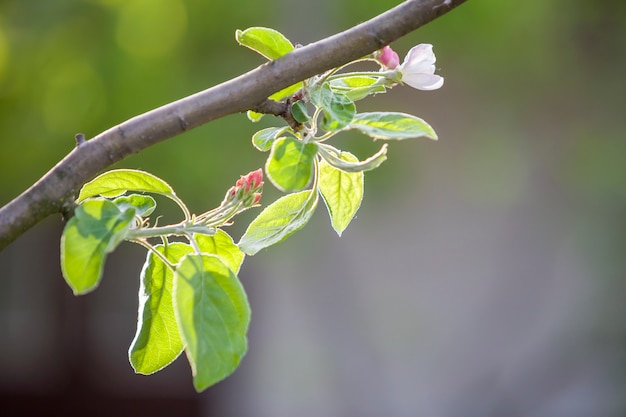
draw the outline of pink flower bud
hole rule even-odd
[[[379,52],[377,58],[380,63],[388,69],[393,70],[398,66],[399,62],[399,57],[397,53],[389,46],[384,46]]]
[[[249,173],[246,177],[251,187],[251,188],[255,189],[263,185],[263,173],[262,169],[259,169]]]

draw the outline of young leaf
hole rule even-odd
[[[236,275],[238,273],[245,256],[245,255],[234,242],[231,236],[221,229],[217,229],[216,234],[209,236],[207,235],[195,234],[194,237],[200,249],[204,253],[217,255]]]
[[[310,117],[307,111],[306,105],[302,100],[297,100],[292,104],[291,109],[291,113],[294,119],[295,120],[300,123],[305,123],[309,121]]]
[[[386,90],[384,86],[376,83],[380,78],[365,76],[346,75],[339,78],[333,79],[330,83],[331,88],[336,91],[342,92],[350,99],[354,101],[360,100],[372,94],[380,93],[384,93]]]
[[[238,43],[260,54],[270,60],[276,59],[292,51],[294,48],[293,44],[282,34],[274,29],[262,27],[252,27],[242,31],[237,29],[235,36]]]
[[[261,118],[265,115],[262,113],[255,112],[251,110],[247,110],[246,114],[248,118],[251,122],[255,123],[261,120]]]
[[[274,60],[292,51],[294,48],[293,44],[282,34],[274,29],[262,27],[252,27],[243,31],[237,30],[235,36],[238,43],[260,54],[270,60]],[[302,88],[303,84],[301,81],[271,95],[269,98],[273,100],[279,101],[291,96],[296,92]],[[260,120],[264,114],[248,111],[248,118],[253,122]]]
[[[278,91],[272,95],[268,98],[276,101],[280,101],[288,97],[291,97],[303,87],[303,82],[299,82],[297,83]]]
[[[172,363],[180,354],[184,347],[180,334],[174,311],[173,296],[173,287],[174,273],[161,258],[149,251],[140,276],[139,301],[137,331],[129,349],[129,360],[136,373],[148,375],[157,372]],[[176,265],[185,254],[193,253],[193,248],[187,244],[177,242],[166,245],[158,245],[154,248],[165,256],[171,264]]]
[[[422,119],[415,116],[403,113],[393,112],[373,112],[369,113],[361,113],[355,116],[347,128],[348,129],[356,129],[369,136],[375,139],[392,140],[398,140],[422,137],[437,140],[437,135],[431,126]]]
[[[79,203],[90,197],[100,195],[104,197],[115,197],[123,194],[128,191],[156,193],[171,197],[176,195],[169,184],[157,177],[149,173],[143,171],[128,169],[119,169],[105,172],[83,186],[76,203]]]
[[[237,277],[221,259],[216,256],[204,254],[189,254],[182,258],[176,269],[174,288],[175,310],[178,323],[185,345],[186,354],[192,369],[194,389],[200,392],[230,375],[238,366],[247,349],[247,331],[250,320],[250,309],[245,292]]]
[[[343,156],[344,153],[327,144],[323,143],[319,145],[319,153],[325,162],[334,167],[346,172],[362,172],[372,170],[376,168],[386,160],[387,144],[384,144],[378,152],[363,161],[353,161],[344,159],[337,156],[340,152]]]
[[[339,236],[340,236],[351,221],[359,208],[363,197],[364,177],[363,172],[345,172],[335,168],[324,161],[321,161],[319,169],[319,173],[318,188],[326,204],[331,220],[332,226]],[[340,159],[352,163],[357,163],[358,159],[353,155],[348,152],[341,152]]]
[[[275,140],[266,163],[266,172],[268,177],[275,186],[282,191],[299,191],[309,185],[313,177],[314,171],[314,162],[318,147],[316,143],[305,143],[293,138],[280,138]]]
[[[114,250],[117,245],[123,240],[134,219],[135,211],[131,208],[123,212],[113,203],[104,199],[95,199],[83,203],[76,208],[75,215],[66,224],[61,239],[61,267],[64,278],[73,291],[75,295],[88,293],[97,287],[101,279],[106,255]]]
[[[112,201],[121,211],[125,211],[129,208],[134,208],[137,216],[147,217],[155,210],[156,206],[156,201],[150,195],[130,194],[132,195],[118,197]]]
[[[308,190],[297,193],[293,193],[282,197],[264,209],[250,224],[237,245],[247,254],[252,256],[262,249],[278,243],[284,240],[298,230],[305,226],[312,216],[315,210],[318,200],[318,193],[314,190]]]
[[[253,146],[260,151],[264,152],[270,150],[275,139],[288,129],[287,127],[270,127],[258,131],[253,135],[252,140]]]
[[[356,113],[356,108],[354,102],[341,92],[333,91],[328,84],[323,84],[320,88],[314,89],[311,93],[311,102],[323,110],[323,116],[320,127],[327,131],[332,131],[341,129],[349,125]]]

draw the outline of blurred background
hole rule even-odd
[[[0,412],[16,407],[22,416],[61,411],[66,415],[237,416],[242,417],[325,416],[530,417],[626,416],[626,7],[625,1],[533,0],[518,2],[473,0],[391,45],[402,56],[416,43],[432,43],[445,84],[440,91],[422,92],[405,87],[359,102],[358,110],[404,111],[425,118],[439,134],[439,142],[420,140],[391,143],[388,162],[366,175],[365,198],[356,218],[340,239],[332,230],[324,207],[320,205],[311,223],[284,243],[246,259],[240,275],[252,306],[249,352],[234,375],[197,395],[185,356],[153,376],[134,375],[126,355],[136,327],[138,279],[145,251],[126,242],[109,257],[101,286],[88,296],[74,297],[59,272],[59,240],[63,225],[60,217],[49,217],[0,253]],[[264,60],[234,42],[235,30],[255,26],[273,27],[304,45],[353,26],[399,3],[386,0],[241,0],[237,2],[202,0],[0,0],[0,206],[22,192],[72,149],[76,132],[90,137],[133,116],[222,82],[261,64]],[[267,117],[255,126],[243,114],[229,116],[153,147],[114,166],[148,170],[169,182],[195,213],[215,206],[238,177],[263,165],[265,156],[252,148],[250,138],[257,129],[281,122]],[[379,147],[364,136],[345,134],[333,142],[363,157]],[[243,214],[229,230],[237,241],[256,212]],[[268,204],[280,195],[268,183],[262,202]]]

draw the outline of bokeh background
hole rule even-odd
[[[441,91],[423,92],[401,87],[358,103],[358,109],[403,111],[424,117],[439,132],[439,142],[421,140],[391,143],[388,162],[366,176],[366,196],[356,218],[340,239],[332,230],[322,205],[309,225],[286,242],[246,259],[240,275],[253,309],[249,352],[234,375],[200,394],[195,393],[185,356],[154,376],[134,375],[126,354],[135,331],[139,274],[145,253],[127,242],[109,257],[101,286],[89,295],[75,298],[61,277],[58,258],[62,219],[51,216],[0,253],[0,413],[17,406],[19,416],[61,411],[68,416],[263,416],[611,417],[626,415],[626,7],[625,1],[533,0],[521,1],[469,0],[465,5],[392,44],[402,57],[415,43],[432,42],[445,83]],[[203,0],[0,0],[0,204],[5,204],[35,181],[72,149],[76,132],[92,136],[131,117],[239,75],[264,61],[235,43],[234,31],[252,26],[272,26],[303,45],[348,28],[400,3],[386,0],[241,0],[234,2]],[[249,139],[257,129],[277,122],[268,118],[253,126],[243,114],[229,116],[153,147],[116,165],[147,170],[167,180],[196,213],[218,205],[226,189],[241,175],[262,166],[265,155],[253,150]],[[363,157],[378,147],[363,136],[347,134],[334,142]],[[245,213],[229,231],[238,239],[254,213]],[[267,204],[280,195],[268,184],[263,201]]]

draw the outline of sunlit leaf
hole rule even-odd
[[[76,295],[88,293],[97,287],[101,279],[106,256],[123,240],[134,219],[135,212],[132,208],[123,212],[113,203],[104,199],[94,199],[83,203],[76,208],[75,215],[66,224],[61,239],[61,267],[63,275],[66,281]]]
[[[167,366],[179,356],[184,347],[180,334],[174,311],[173,298],[173,287],[174,273],[163,261],[160,257],[149,251],[140,276],[139,301],[137,331],[129,349],[129,360],[136,373],[151,374],[160,370]],[[155,247],[172,265],[176,265],[183,256],[194,251],[190,245],[177,242],[166,245],[159,245]]]
[[[376,83],[380,80],[378,77],[346,75],[342,77],[333,79],[330,83],[331,88],[336,91],[342,92],[350,99],[354,101],[360,100],[372,94],[383,93],[386,91],[385,86]]]
[[[251,110],[247,110],[246,114],[248,118],[251,122],[255,123],[261,120],[261,119],[264,115],[263,113],[259,113]]]
[[[437,140],[437,135],[430,125],[420,118],[409,114],[393,112],[372,112],[370,113],[360,113],[356,115],[347,128],[350,129],[356,129],[369,136],[376,139],[391,140],[398,140],[422,137]]]
[[[308,190],[297,193],[293,193],[282,197],[264,209],[250,224],[238,244],[241,249],[248,255],[254,255],[260,250],[280,242],[284,240],[298,230],[305,226],[312,216],[315,210],[318,200],[318,195],[315,190],[311,191]]]
[[[175,272],[174,295],[177,321],[184,341],[186,354],[192,369],[194,389],[199,392],[227,377],[236,369],[247,350],[247,339],[246,335],[250,320],[250,309],[244,289],[233,271],[216,256],[204,254],[191,254],[185,256],[178,265]]]
[[[283,89],[271,95],[269,98],[276,101],[280,101],[284,100],[284,99],[292,96],[297,92],[303,87],[303,83],[301,82],[297,82],[299,83],[294,84]]]
[[[279,136],[289,128],[283,127],[270,127],[258,131],[253,135],[252,140],[253,146],[260,151],[264,152],[270,150],[275,139],[279,137]]]
[[[131,195],[118,197],[111,201],[122,211],[126,211],[129,207],[135,209],[135,214],[138,216],[148,217],[156,208],[156,204],[155,199],[148,195],[132,194]]]
[[[292,51],[294,48],[293,44],[282,34],[274,29],[263,27],[252,27],[245,30],[237,30],[235,36],[238,43],[260,54],[268,59],[273,60],[278,58]]]
[[[200,249],[204,253],[217,255],[236,275],[238,273],[245,256],[245,255],[235,243],[230,235],[221,229],[217,229],[216,233],[210,236],[199,234],[193,235]]]
[[[311,102],[323,110],[323,116],[320,125],[320,127],[327,131],[332,131],[341,129],[349,125],[353,119],[356,113],[356,108],[354,102],[347,97],[344,93],[332,90],[328,84],[324,84],[311,93]]]
[[[364,176],[363,172],[346,172],[335,168],[324,161],[322,161],[319,168],[320,170],[318,182],[318,188],[326,204],[331,220],[332,226],[340,237],[345,229],[354,217],[361,204],[363,198],[364,180]],[[347,152],[342,152],[340,158],[348,162],[358,162],[358,159],[353,155]]]
[[[88,198],[99,195],[106,197],[115,197],[123,194],[128,191],[155,193],[170,196],[176,195],[169,184],[157,177],[149,173],[143,171],[128,169],[119,169],[105,172],[83,186],[77,200],[79,203]]]
[[[313,143],[305,143],[293,138],[280,138],[275,140],[266,164],[266,173],[271,182],[278,188],[283,191],[297,191],[301,190],[311,183],[314,172],[314,162],[317,151],[317,144]]]
[[[384,144],[378,152],[363,161],[355,161],[343,159],[338,156],[341,151],[338,150],[327,144],[319,144],[319,153],[325,162],[336,168],[346,172],[362,172],[375,169],[387,159],[386,152],[387,154],[387,144]]]

